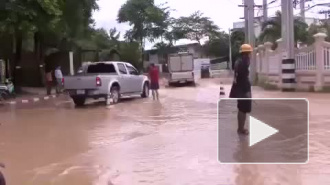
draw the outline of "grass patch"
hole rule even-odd
[[[322,90],[318,92],[329,93],[330,91],[330,86],[323,86]]]
[[[263,86],[260,86],[266,90],[279,90],[279,88],[275,85],[267,83],[263,84]]]
[[[259,78],[258,83],[257,81],[257,86],[261,87],[266,90],[279,90],[279,88],[275,85],[268,83],[266,79],[264,78]]]
[[[315,92],[315,90],[313,86],[309,86],[308,92]]]

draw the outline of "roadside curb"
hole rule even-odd
[[[41,95],[38,96],[22,98],[19,98],[15,100],[16,99],[6,101],[1,105],[10,105],[25,104],[36,103],[44,101],[49,101],[47,100],[55,99],[61,96],[62,95],[47,95],[49,96],[45,95],[43,96]]]

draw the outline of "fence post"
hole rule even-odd
[[[256,76],[258,76],[260,59],[260,49],[259,51],[258,47],[256,47],[254,48],[255,54],[255,61],[256,59],[255,64],[255,68]]]
[[[324,59],[323,42],[326,40],[324,39],[328,36],[324,33],[318,33],[314,35],[315,41],[314,45],[315,49],[316,59],[316,82],[314,88],[315,91],[321,91],[323,87],[324,81],[323,77],[324,71]]]
[[[279,79],[278,83],[279,81],[279,88],[282,88],[283,86],[283,65],[282,66],[283,55],[284,49],[285,49],[283,45],[283,39],[281,38],[276,41],[277,45],[277,49],[276,50],[278,58],[279,72],[278,70]],[[284,69],[284,70],[288,70],[286,69]],[[291,72],[290,74],[292,74]],[[295,75],[295,72],[294,73]]]
[[[264,61],[263,61],[265,54],[265,50],[263,49],[265,49],[264,45],[260,44],[262,45],[258,45],[259,60],[259,64],[258,68],[259,67],[258,71],[260,72],[258,73],[262,72],[262,66]]]
[[[264,42],[265,49],[264,60],[262,65],[266,67],[264,68],[265,70],[264,72],[268,82],[269,68],[269,59],[270,53],[272,49],[273,44],[270,42],[266,42],[265,44]]]

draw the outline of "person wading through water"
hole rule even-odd
[[[153,100],[159,100],[159,95],[158,91],[159,87],[159,73],[158,69],[155,65],[155,64],[152,63],[150,66],[149,73],[149,77],[151,82],[150,87],[150,88],[152,91]]]
[[[249,80],[249,73],[250,57],[253,50],[251,46],[248,44],[243,44],[240,49],[241,58],[237,61],[235,62],[234,77],[234,82],[233,82],[229,97],[232,98],[251,98],[251,84]],[[252,106],[252,100],[250,99],[248,100],[237,100],[238,116],[237,114],[238,124],[238,131],[237,129],[238,134],[248,135],[249,131],[245,128],[246,114],[251,112]]]

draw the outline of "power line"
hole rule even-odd
[[[277,5],[279,6],[268,7],[267,9],[269,9],[281,7],[281,5]]]
[[[309,9],[310,10],[316,7],[321,6],[329,6],[330,8],[330,3],[317,3],[319,4],[314,4],[314,5],[307,7],[309,8],[304,9],[305,12],[309,11],[310,13]],[[296,15],[295,13],[295,16],[299,14],[301,13],[297,13]]]

